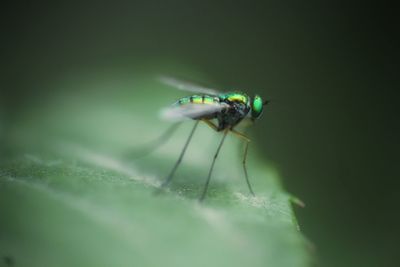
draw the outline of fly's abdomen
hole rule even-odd
[[[193,95],[191,96],[183,97],[176,102],[177,105],[194,104],[219,104],[220,102],[219,98],[215,96],[203,95]]]
[[[208,95],[193,95],[191,96],[183,97],[173,104],[174,109],[174,113],[179,114],[178,118],[179,117],[187,117],[193,119],[210,119],[215,118],[216,114],[220,112],[224,106],[221,105],[220,100],[218,96]]]

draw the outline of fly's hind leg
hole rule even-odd
[[[182,160],[188,146],[199,123],[199,121],[196,121],[188,138],[182,150],[178,160],[175,164],[173,168],[168,176],[161,185],[159,189],[162,189],[168,185],[171,181],[176,171]]]
[[[246,163],[248,151],[249,144],[251,140],[245,135],[232,129],[231,128],[231,132],[238,137],[246,141],[245,147],[243,159],[242,163],[246,181],[247,184],[250,192],[254,197],[255,195],[255,194],[250,183],[247,170]]]

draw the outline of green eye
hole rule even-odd
[[[261,114],[263,109],[263,103],[261,97],[257,95],[255,95],[254,99],[253,99],[251,115],[253,119],[254,119],[258,118]]]

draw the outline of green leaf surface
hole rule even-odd
[[[248,164],[249,173],[256,197],[250,196],[244,179],[240,141],[229,135],[217,161],[206,199],[201,205],[197,200],[203,187],[213,155],[222,136],[204,125],[199,126],[182,164],[169,188],[161,194],[154,194],[157,187],[170,171],[177,159],[193,123],[189,121],[182,125],[168,142],[149,156],[137,158],[140,149],[162,134],[170,124],[159,119],[158,111],[186,93],[168,89],[152,80],[109,79],[104,77],[95,81],[69,81],[55,87],[64,87],[43,99],[35,99],[31,105],[23,110],[4,133],[0,170],[0,266],[232,266],[310,266],[310,260],[307,243],[299,230],[291,205],[291,196],[282,189],[277,171],[257,155],[257,141],[251,143]]]

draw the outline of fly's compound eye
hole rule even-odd
[[[251,109],[251,116],[253,120],[259,118],[262,113],[263,109],[263,103],[261,97],[257,95],[255,95],[255,97],[253,99]]]

